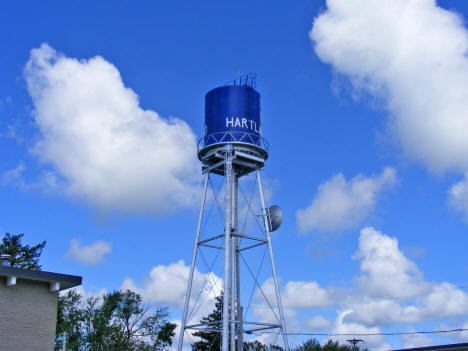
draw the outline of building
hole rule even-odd
[[[451,344],[443,345],[431,346],[412,348],[407,349],[395,350],[393,351],[468,351],[468,343],[459,343],[455,344]]]
[[[59,291],[78,286],[82,284],[82,277],[78,276],[17,268],[0,265],[0,349],[4,351],[36,351],[53,350],[55,337],[58,297]]]

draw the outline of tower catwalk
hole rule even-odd
[[[271,241],[270,233],[278,228],[281,222],[281,212],[277,206],[266,207],[260,171],[268,157],[268,144],[261,134],[260,95],[254,88],[254,76],[248,75],[239,78],[231,84],[211,90],[205,95],[205,135],[200,141],[198,147],[198,156],[202,164],[202,171],[204,175],[204,186],[186,292],[178,346],[178,351],[181,351],[184,340],[184,334],[188,331],[221,332],[221,351],[243,351],[244,334],[272,331],[282,335],[284,351],[289,351],[282,305]],[[267,301],[272,310],[272,314],[277,319],[273,322],[244,320],[242,300],[240,259],[244,260],[243,252],[265,245],[270,259],[271,273],[275,291],[275,305],[277,313],[271,303]],[[223,280],[222,320],[188,324],[190,306],[194,310],[202,291],[191,305],[192,290],[196,268],[197,256],[201,247],[224,251]],[[246,234],[239,225],[239,179],[251,173],[255,175],[261,208],[256,217],[262,218],[262,229],[260,235]],[[220,234],[211,234],[206,238],[201,238],[207,194],[212,175],[224,176],[224,231]],[[247,267],[256,284],[257,289],[262,289],[251,269]],[[251,210],[250,202],[247,207]]]

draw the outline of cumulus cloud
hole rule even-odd
[[[468,321],[465,321],[458,324],[449,324],[451,325],[442,324],[437,327],[437,329],[441,330],[454,329],[460,329],[462,330],[454,333],[450,333],[449,337],[450,337],[458,342],[468,342]]]
[[[406,348],[413,348],[434,345],[434,341],[432,339],[425,335],[421,334],[410,334],[408,335],[404,335],[403,338],[403,347]],[[414,332],[414,329],[410,329],[407,331],[411,332]]]
[[[388,327],[399,324],[411,328],[411,324],[426,322],[446,318],[459,318],[468,314],[468,294],[456,286],[447,282],[433,282],[425,280],[423,274],[416,264],[405,256],[399,246],[397,239],[371,227],[365,227],[360,233],[358,249],[352,258],[359,263],[360,272],[349,287],[329,286],[325,288],[315,281],[290,281],[283,285],[281,291],[288,332],[297,332],[304,329],[310,332],[326,330],[332,334],[339,333],[357,334],[362,333],[380,333],[382,327]],[[258,290],[255,295],[254,315],[264,322],[276,321],[275,316],[263,300],[263,294]],[[390,347],[383,336],[363,336],[368,347],[374,349],[389,349]],[[272,305],[276,307],[273,280],[268,278],[262,285],[262,290]],[[409,345],[422,345],[429,341],[414,337],[402,338],[402,343]],[[323,308],[326,315],[315,314],[312,318],[303,310]],[[331,321],[329,313],[336,310],[336,318]],[[346,336],[333,338],[346,343]]]
[[[360,261],[360,266],[361,274],[358,280],[361,287],[373,296],[400,296],[421,293],[426,286],[423,282],[422,274],[419,270],[415,263],[406,258],[399,248],[397,239],[388,236],[371,227],[365,227],[361,232],[359,239],[359,249],[355,254],[353,258]]]
[[[81,246],[79,239],[73,239],[70,241],[70,245],[69,249],[65,255],[65,258],[69,259],[74,260],[88,266],[93,266],[103,261],[105,255],[110,254],[112,250],[110,244],[104,241],[99,240],[89,245],[85,246]]]
[[[32,151],[38,159],[50,166],[59,180],[62,191],[70,196],[84,200],[100,211],[115,211],[125,213],[150,213],[159,215],[192,205],[198,191],[199,166],[196,160],[196,146],[194,134],[185,122],[177,118],[163,118],[153,111],[141,109],[139,99],[133,90],[125,86],[117,68],[100,56],[80,60],[64,56],[45,43],[32,51],[23,73],[34,105],[33,116],[39,132],[39,138]]]
[[[287,306],[293,307],[300,306],[304,306],[323,305],[329,303],[328,295],[326,290],[320,287],[316,282],[294,281],[290,281],[284,286],[283,290],[282,295]]]
[[[436,283],[424,280],[422,273],[414,262],[408,259],[399,248],[397,239],[389,236],[373,228],[368,227],[362,230],[359,240],[359,249],[352,258],[360,261],[360,274],[356,279],[357,285],[355,294],[362,297],[355,302],[350,311],[344,319],[368,326],[379,325],[392,325],[398,323],[414,323],[448,317],[459,316],[468,313],[468,294],[452,284],[445,282]]]
[[[361,232],[359,243],[359,249],[353,257],[360,260],[360,274],[356,279],[358,285],[356,291],[362,298],[355,303],[345,318],[348,321],[370,326],[377,325],[386,326],[398,323],[415,323],[448,317],[461,316],[468,313],[468,294],[452,284],[445,282],[431,282],[424,280],[422,273],[415,263],[406,258],[399,248],[397,239],[384,234],[372,228],[364,228]]]
[[[182,351],[192,351],[192,344],[201,340],[198,336],[194,336],[186,330],[184,335],[184,339],[182,347]],[[171,346],[173,346],[170,350],[177,350],[180,335],[181,327],[181,320],[179,319],[174,319],[176,320],[171,320],[170,323],[176,324],[176,328],[174,330],[173,345]],[[186,336],[190,334],[190,338]]]
[[[0,182],[4,185],[11,184],[17,187],[22,190],[41,189],[47,191],[57,190],[59,187],[57,176],[53,172],[49,171],[43,171],[34,182],[26,182],[24,179],[23,174],[26,170],[26,166],[23,162],[19,162],[18,166],[3,173],[0,177]]]
[[[17,167],[14,168],[3,173],[2,178],[1,176],[2,184],[6,184],[13,183],[19,187],[22,188],[24,187],[24,182],[22,182],[22,178],[21,176],[25,169],[26,168],[23,162],[20,162]]]
[[[146,301],[158,304],[166,304],[179,308],[183,307],[189,275],[190,267],[185,265],[183,259],[177,262],[169,265],[159,265],[152,268],[148,276],[138,285],[131,278],[127,278],[123,281],[121,289],[129,289],[138,292]],[[212,273],[202,273],[195,269],[192,288],[192,302],[200,292],[201,294],[200,300],[205,302],[197,306],[195,313],[191,317],[191,321],[199,321],[201,317],[210,313],[214,307],[215,297],[220,295],[222,290],[222,280]]]
[[[102,297],[108,293],[108,292],[105,288],[101,288],[92,290],[83,288],[83,285],[79,285],[79,286],[69,289],[58,292],[60,296],[65,296],[68,292],[72,290],[76,292],[81,295],[80,307],[84,308],[86,306],[87,300],[91,298],[96,299],[97,297],[99,303],[103,302],[102,301]]]
[[[464,179],[456,183],[449,189],[448,193],[448,197],[449,205],[464,216],[464,220],[468,223],[468,173],[465,173]]]
[[[397,239],[371,227],[367,227],[361,230],[358,249],[352,258],[359,263],[360,272],[348,287],[332,286],[323,287],[316,281],[289,281],[282,285],[281,292],[286,322],[287,331],[293,333],[305,330],[309,332],[327,331],[331,334],[343,334],[380,333],[382,327],[388,327],[399,324],[408,330],[412,329],[412,324],[432,321],[444,318],[461,318],[468,313],[468,294],[461,289],[447,282],[433,282],[425,280],[421,271],[415,263],[406,257],[400,248]],[[133,290],[141,294],[146,301],[158,304],[166,304],[179,309],[183,306],[189,271],[183,260],[172,264],[155,266],[139,284],[127,277],[120,288]],[[192,297],[200,294],[200,301],[208,302],[193,310],[191,321],[198,321],[213,310],[215,298],[222,291],[222,279],[213,274],[208,274],[195,270]],[[270,277],[261,284],[262,293],[260,289],[256,290],[247,315],[247,319],[262,322],[277,322],[278,311],[273,281]],[[384,336],[362,336],[366,343],[366,347],[378,350],[391,349]],[[427,340],[409,337],[401,340],[408,345],[423,345]],[[270,333],[257,337],[263,342],[271,343],[275,341]],[[346,344],[346,337],[332,337]],[[274,314],[265,300],[264,294],[274,309]],[[461,340],[467,333],[453,336]],[[330,317],[334,310],[336,314],[334,319]],[[309,314],[310,309],[314,309],[314,315]]]
[[[331,326],[331,322],[323,317],[321,316],[316,316],[306,319],[305,324],[306,329],[309,331],[318,331],[323,330],[330,327]]]
[[[382,102],[389,115],[389,124],[407,154],[423,163],[431,170],[440,172],[448,170],[467,171],[468,164],[468,92],[465,86],[468,79],[468,33],[460,16],[454,12],[443,9],[433,0],[370,0],[364,1],[328,0],[326,10],[317,17],[309,34],[319,58],[333,67],[334,71],[351,82],[355,94],[366,94]]]
[[[339,312],[332,329],[334,334],[367,334],[365,333],[373,334],[382,333],[378,327],[367,327],[363,325],[356,323],[350,322],[346,322],[345,317],[353,310],[345,310]],[[373,350],[378,350],[376,351],[385,350],[389,350],[392,348],[385,341],[384,336],[380,335],[374,335],[372,336],[366,336],[365,341],[367,347]],[[332,340],[337,340],[346,345],[349,336],[333,336]]]
[[[375,206],[379,194],[384,190],[394,185],[397,181],[396,172],[393,168],[388,167],[380,174],[367,177],[362,174],[357,175],[349,181],[340,173],[323,183],[319,185],[317,193],[311,204],[305,209],[298,210],[296,214],[297,222],[300,232],[304,233],[311,230],[328,231],[343,230],[353,228],[364,220],[371,212]]]

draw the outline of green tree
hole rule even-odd
[[[215,351],[220,350],[221,344],[221,327],[223,304],[223,292],[221,295],[216,297],[215,307],[209,315],[201,319],[200,323],[208,323],[210,331],[197,331],[192,335],[198,337],[202,340],[195,342],[192,347],[193,351]],[[256,340],[243,343],[243,351],[282,351],[282,348],[276,345],[266,345]]]
[[[246,351],[281,351],[284,349],[283,348],[277,345],[271,345],[273,344],[268,345],[264,344],[257,340],[253,340],[255,341],[244,342],[243,346],[243,350]]]
[[[221,325],[223,305],[223,294],[216,297],[215,307],[213,311],[207,316],[201,319],[200,323],[209,323],[210,331],[198,331],[192,334],[200,339],[200,341],[194,343],[193,347],[193,351],[201,351],[220,350],[221,344]]]
[[[130,290],[118,291],[106,294],[101,298],[93,297],[88,299],[82,307],[82,296],[74,291],[70,291],[59,298],[59,306],[57,319],[56,350],[60,350],[62,346],[62,334],[67,333],[66,350],[81,351],[156,351],[167,349],[171,345],[176,325],[167,321],[168,312],[166,307],[154,308],[150,305],[143,303],[140,295]]]
[[[80,306],[82,297],[79,293],[71,289],[64,295],[59,297],[58,302],[58,307],[56,327],[56,348],[57,350],[62,343],[62,336],[66,334],[67,349],[72,350],[80,350],[79,346],[80,346],[82,338],[82,332],[80,328],[83,315],[82,311],[79,306]]]
[[[6,233],[1,242],[0,247],[0,254],[7,254],[11,256],[11,260],[10,265],[12,267],[29,269],[36,270],[40,270],[39,259],[43,249],[46,245],[46,241],[42,241],[42,242],[32,247],[28,245],[22,245],[21,240],[25,234],[21,234],[11,235],[10,233]]]
[[[244,351],[283,351],[283,347],[276,345],[269,344],[271,345],[267,345],[257,340],[252,341],[244,342]]]
[[[330,339],[331,340],[328,340],[326,344],[322,346],[322,351],[353,351],[353,348],[347,345],[341,344],[337,341],[334,341]]]
[[[313,338],[307,340],[300,345],[297,346],[292,350],[297,351],[353,351],[353,348],[350,346],[345,344],[341,344],[337,341],[329,340],[322,346],[317,339]]]
[[[267,349],[266,345],[262,343],[257,340],[254,341],[244,342],[244,345],[243,350],[246,351],[267,351]]]
[[[300,345],[296,346],[294,349],[294,351],[320,351],[323,349],[322,348],[318,340],[314,338],[307,340]]]

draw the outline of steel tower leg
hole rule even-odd
[[[271,241],[269,226],[269,222],[267,216],[267,209],[265,205],[263,190],[259,169],[256,173],[260,196],[265,228],[265,233],[267,238],[270,257],[274,282],[277,301],[279,312],[281,326],[283,337],[284,347],[285,351],[289,351],[289,347],[288,343],[286,330],[283,310],[280,292],[277,278],[276,269],[273,252]]]
[[[238,327],[238,318],[237,307],[239,304],[238,283],[239,284],[238,276],[239,278],[238,265],[238,253],[237,249],[238,240],[238,236],[232,236],[231,239],[231,297],[230,314],[231,314],[230,321],[230,331],[231,339],[230,343],[232,351],[236,351],[236,340],[239,332]],[[234,234],[238,234],[238,228],[237,224],[238,212],[237,200],[238,182],[237,175],[233,173],[232,182],[232,220],[231,218],[232,231]]]
[[[204,186],[203,195],[199,215],[196,234],[195,242],[193,251],[191,264],[185,299],[182,319],[180,332],[179,341],[177,348],[178,351],[181,351],[183,343],[185,329],[187,321],[187,316],[192,286],[194,272],[197,253],[198,249],[198,245],[203,215],[204,210],[207,191],[207,187],[209,178],[209,172],[207,172],[204,182]]]
[[[235,326],[236,322],[235,317],[236,317],[235,308],[236,295],[235,290],[235,279],[236,273],[235,268],[235,236],[231,236],[230,269],[230,350],[235,350],[236,340],[236,330]],[[231,180],[231,226],[232,234],[236,233],[234,222],[236,216],[235,195],[235,174],[233,174]],[[235,173],[235,171],[232,172]]]
[[[222,325],[222,336],[221,351],[228,351],[229,345],[230,307],[229,309],[231,290],[230,292],[231,282],[231,241],[232,219],[232,180],[234,175],[232,165],[232,145],[228,144],[226,147],[225,166],[226,192],[225,198],[226,204],[225,218],[224,253],[224,279]]]
[[[236,291],[235,289],[236,299],[236,308],[235,312],[236,316],[236,324],[237,344],[237,351],[243,351],[243,316],[241,304],[240,289],[239,247],[239,238],[237,235],[234,242],[235,262],[235,268],[236,272],[235,279]],[[234,195],[233,202],[234,206],[233,227],[235,232],[239,234],[238,211],[238,181],[239,179],[236,174],[234,185]],[[232,351],[236,350],[234,347]]]

